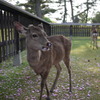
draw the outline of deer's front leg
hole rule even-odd
[[[45,84],[45,82],[43,78],[42,77],[41,84],[41,88],[40,95],[40,99],[38,100],[42,100],[43,89]]]
[[[50,93],[48,89],[47,83],[45,84],[47,93],[47,98],[45,99],[50,100]]]
[[[47,100],[50,100],[49,95],[49,93],[46,81],[48,75],[47,71],[46,73],[41,75],[41,88],[40,95],[40,99],[38,100],[42,100],[42,98],[44,86],[46,86],[47,94]]]

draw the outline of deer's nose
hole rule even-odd
[[[51,42],[47,42],[46,46],[51,47],[52,45],[52,43]]]

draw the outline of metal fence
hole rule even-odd
[[[90,35],[91,30],[93,26],[96,26],[97,27],[97,31],[98,31],[100,37],[100,23],[93,23],[89,24],[85,23],[87,24],[79,23],[63,23],[61,24],[51,24],[51,34],[53,35],[62,34],[66,36],[70,36],[71,35],[75,37],[77,36],[80,37],[78,36],[85,37],[89,37]]]
[[[14,30],[13,23],[14,21],[18,21],[22,23],[23,25],[28,26],[29,24],[33,24],[36,25],[41,23],[42,22],[44,26],[44,28],[47,34],[50,35],[51,31],[50,33],[50,24],[39,18],[34,16],[31,14],[23,10],[18,7],[12,5],[8,3],[3,0],[0,0],[0,62],[1,62],[9,58],[10,57],[15,55],[18,54],[19,50],[21,50],[21,51],[25,49],[26,45],[25,47],[25,39],[24,37],[20,37],[18,33]]]

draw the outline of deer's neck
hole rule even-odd
[[[30,65],[33,66],[37,66],[39,64],[41,55],[41,51],[40,50],[36,51],[38,50],[28,49],[27,50],[27,59]]]

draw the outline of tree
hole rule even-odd
[[[87,22],[89,9],[89,0],[87,0],[86,6],[87,8],[86,20],[86,24]]]
[[[77,13],[74,17],[77,17],[75,16],[79,17],[80,21],[78,22],[86,23],[91,19],[89,18],[88,17],[90,9],[93,9],[94,6],[95,8],[97,0],[93,0],[91,1],[87,0],[87,1],[82,3],[81,5],[78,5],[75,7],[79,9]],[[84,10],[84,8],[85,8],[85,9]]]
[[[35,12],[38,17],[42,17],[41,6],[41,0],[31,0],[35,2]],[[33,2],[32,1],[32,3],[33,3]]]
[[[65,23],[67,18],[66,19],[67,15],[67,9],[66,4],[66,0],[64,0],[64,14],[63,19],[63,23]]]
[[[27,11],[36,15],[39,17],[43,18],[45,14],[50,13],[54,13],[56,10],[52,8],[49,7],[49,3],[53,2],[50,0],[27,0],[27,3],[21,3],[20,5],[20,3],[16,5],[20,6],[24,6],[26,11]]]
[[[100,12],[97,12],[95,16],[95,17],[92,18],[92,22],[95,23],[100,23]]]
[[[70,14],[67,13],[68,9],[67,8],[67,4],[70,3],[71,13],[71,18],[74,23],[74,13],[73,4],[73,0],[59,0],[57,1],[61,4],[62,3],[64,3],[63,8],[64,6],[64,10],[63,13],[64,11],[63,18],[63,23],[67,22],[67,16]]]
[[[69,0],[71,8],[71,14],[72,20],[74,23],[74,13],[73,4],[73,0]]]
[[[34,14],[40,17],[44,18],[46,14],[47,15],[48,13],[48,16],[51,14],[55,13],[56,11],[60,11],[60,16],[55,16],[55,19],[58,20],[62,20],[62,22],[67,22],[68,18],[69,15],[72,20],[72,22],[77,22],[77,23],[79,22],[86,23],[90,20],[89,15],[90,12],[94,10],[92,10],[90,9],[94,9],[95,5],[96,7],[96,2],[100,0],[88,0],[84,1],[80,4],[79,5],[75,5],[77,1],[75,0],[27,0],[27,3],[21,4],[17,2],[17,5],[22,6],[26,7],[25,8],[25,10],[29,11],[29,12]],[[54,3],[58,5],[58,8],[56,9],[50,8],[51,4],[54,5],[51,3]],[[69,8],[68,8],[69,6],[67,5],[70,5],[71,11],[72,12],[68,13],[69,11],[68,12]]]

